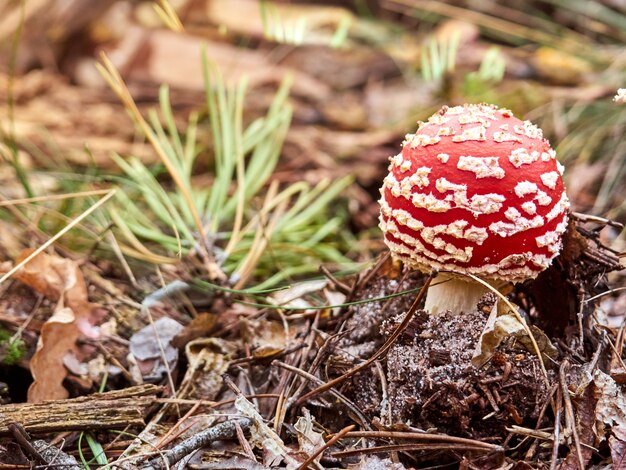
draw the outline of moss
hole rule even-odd
[[[18,362],[23,357],[25,350],[24,342],[20,339],[12,339],[12,334],[8,331],[0,328],[0,363],[4,365],[12,365]]]

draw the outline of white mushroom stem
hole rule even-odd
[[[468,278],[462,278],[456,277],[447,273],[439,273],[433,280],[429,287],[425,301],[425,310],[434,315],[441,314],[449,310],[454,315],[471,312],[476,310],[478,302],[483,295],[490,291],[487,287]]]

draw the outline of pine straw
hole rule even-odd
[[[550,292],[569,292],[576,285],[575,298],[556,299],[569,308],[564,323],[570,326],[549,333],[558,354],[543,357],[547,372],[547,386],[535,350],[527,350],[510,340],[502,343],[488,364],[479,369],[464,364],[473,352],[453,351],[479,335],[484,316],[478,311],[464,319],[444,315],[431,319],[417,308],[430,278],[403,271],[386,257],[361,276],[338,280],[331,274],[324,289],[302,294],[299,301],[314,305],[324,293],[342,292],[349,305],[325,309],[295,309],[285,306],[235,308],[235,302],[247,296],[230,292],[217,293],[213,300],[218,327],[206,332],[214,360],[229,347],[235,346],[223,368],[225,381],[209,394],[193,390],[211,377],[209,366],[186,365],[196,372],[175,378],[176,393],[158,401],[146,429],[127,429],[123,435],[137,435],[150,445],[137,449],[136,442],[123,447],[119,439],[107,446],[113,436],[99,435],[111,464],[117,456],[120,466],[161,469],[205,454],[216,462],[260,468],[274,461],[274,468],[329,468],[389,458],[399,465],[418,467],[459,464],[478,467],[513,464],[572,469],[608,463],[613,449],[595,435],[597,397],[603,393],[591,378],[600,370],[622,384],[624,329],[601,325],[596,307],[606,291],[606,273],[618,267],[616,255],[598,242],[596,233],[579,222],[570,226],[563,252],[543,278],[518,286],[508,297],[530,313],[526,320],[532,328],[555,322],[555,312],[547,310],[537,295],[546,295],[538,283],[550,282]],[[260,341],[272,324],[289,339],[271,349]],[[71,433],[64,451],[68,456],[76,453]],[[454,343],[444,339],[447,330],[461,332]],[[125,364],[124,348],[115,356]],[[540,340],[537,347],[547,354]]]

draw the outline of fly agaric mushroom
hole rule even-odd
[[[568,202],[562,179],[563,167],[556,159],[556,154],[538,127],[529,122],[516,119],[509,110],[485,104],[472,104],[442,109],[420,125],[416,133],[407,135],[402,152],[390,159],[389,173],[382,188],[380,226],[393,256],[409,267],[428,272],[434,269],[462,274],[470,273],[488,282],[518,282],[535,277],[548,266],[561,249],[561,235],[566,230]],[[449,310],[455,313],[472,310],[486,289],[467,277],[455,277],[441,272],[435,279],[427,294],[425,309],[434,314]]]

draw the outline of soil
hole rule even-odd
[[[535,280],[516,286],[508,297],[517,302],[528,323],[533,324],[533,334],[548,340],[554,353],[541,359],[513,336],[507,337],[496,349],[490,360],[479,368],[472,361],[496,298],[492,293],[485,295],[474,311],[468,313],[448,312],[434,317],[421,309],[411,313],[413,318],[380,362],[360,371],[344,382],[340,390],[380,429],[426,431],[499,444],[517,450],[507,456],[510,463],[531,456],[538,461],[550,461],[550,448],[530,444],[523,430],[554,428],[554,410],[566,405],[555,405],[556,389],[565,384],[573,390],[584,382],[584,373],[603,339],[595,326],[592,307],[583,301],[607,289],[607,273],[619,268],[618,256],[599,242],[597,233],[574,221],[569,225],[563,252],[550,269]],[[337,340],[324,359],[330,380],[372,356],[399,327],[415,297],[413,293],[392,298],[386,302],[358,305],[351,308]],[[425,276],[418,273],[401,274],[388,263],[383,275],[377,276],[359,292],[359,299],[373,298],[413,289],[423,284]],[[399,459],[409,465],[440,464],[447,461],[442,455],[419,451],[406,453]],[[584,415],[584,410],[592,409],[591,390],[573,395],[573,411]],[[557,454],[573,461],[577,460],[572,444],[557,447]],[[337,414],[330,418],[335,428],[349,422]],[[502,458],[481,463],[483,469],[502,462]],[[541,325],[548,334],[545,338],[536,325]],[[587,439],[593,440],[593,433],[588,430]],[[547,376],[542,371],[541,360],[544,364]],[[581,457],[592,458],[584,452]],[[560,372],[565,380],[560,383]]]
[[[477,311],[462,315],[445,314],[433,317],[422,311],[421,323],[415,326],[415,335],[403,335],[403,341],[394,344],[387,358],[387,371],[389,406],[384,415],[386,422],[392,425],[399,423],[425,430],[434,429],[443,433],[475,438],[499,436],[503,438],[507,435],[506,427],[532,423],[546,401],[547,390],[537,356],[514,341],[508,341],[499,347],[494,357],[486,366],[479,368],[471,363],[478,341],[488,318],[481,312]],[[396,326],[399,318],[395,316],[384,326],[387,333]]]

